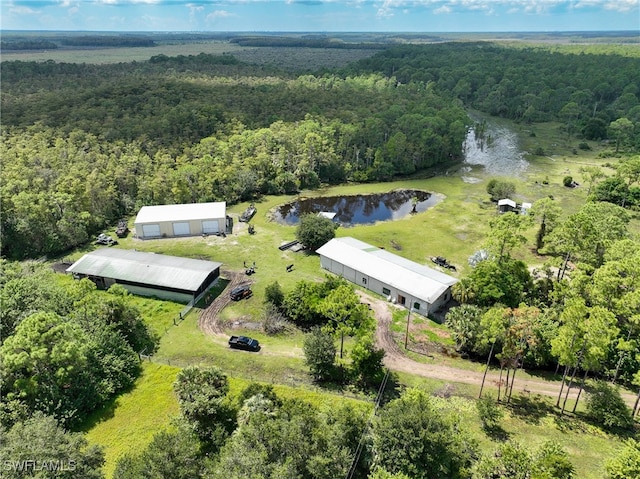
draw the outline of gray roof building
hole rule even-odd
[[[406,306],[411,308],[424,315],[433,310],[437,309],[450,299],[450,289],[457,279],[427,266],[409,260],[351,237],[334,238],[316,251],[320,255],[322,267],[368,289],[388,297],[393,301]]]
[[[101,288],[107,288],[115,283],[121,284],[130,291],[137,294],[162,297],[168,299],[189,300],[194,298],[209,287],[219,275],[219,270],[222,263],[114,248],[102,248],[86,254],[66,270],[77,278],[89,277]]]

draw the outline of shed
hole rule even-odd
[[[226,216],[226,202],[146,206],[141,208],[135,220],[136,236],[141,239],[222,234],[231,233],[233,223],[230,217]]]
[[[188,302],[194,299],[209,288],[219,276],[222,263],[167,255],[114,248],[102,248],[86,254],[68,268],[65,272],[72,273],[75,279],[90,278],[100,289],[106,289],[115,283],[120,284],[132,293],[144,296],[153,296],[174,301]]]
[[[329,219],[333,221],[337,214],[338,213],[332,212],[319,212],[318,211],[317,216],[322,217]]]
[[[498,208],[501,213],[508,212],[512,212],[516,210],[517,206],[516,202],[508,198],[506,198],[498,201]]]
[[[424,316],[444,306],[451,297],[451,286],[456,283],[457,279],[444,273],[394,254],[351,237],[334,238],[317,250],[323,268],[367,289],[386,297],[391,301],[404,306]]]

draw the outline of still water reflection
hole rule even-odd
[[[438,202],[437,196],[424,191],[410,189],[412,190],[397,190],[385,193],[362,195],[320,197],[303,199],[282,205],[275,210],[275,219],[280,222],[291,225],[297,223],[302,215],[307,213],[330,212],[336,213],[334,220],[343,225],[370,224],[380,221],[399,219],[411,213],[416,197],[415,211],[420,212],[424,211]]]

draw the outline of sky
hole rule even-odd
[[[640,0],[0,0],[0,29],[5,30],[138,31],[297,32],[483,32],[640,30]]]

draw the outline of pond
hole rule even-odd
[[[486,173],[490,175],[502,176],[519,177],[528,169],[529,164],[525,157],[525,152],[520,149],[517,134],[508,128],[483,120],[484,134],[478,136],[472,127],[468,132],[463,147],[466,164],[483,166]]]
[[[422,212],[439,202],[438,196],[424,191],[411,189],[404,189],[389,192],[364,195],[318,197],[300,199],[276,208],[274,214],[274,219],[279,222],[290,225],[296,224],[302,215],[308,213],[316,214],[320,212],[328,212],[336,214],[334,221],[344,226],[360,224],[372,224],[379,221],[393,220],[401,218],[411,213],[413,209],[413,198],[418,199],[415,208],[415,212]]]

